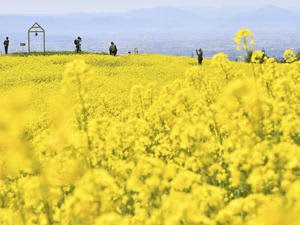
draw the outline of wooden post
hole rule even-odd
[[[28,29],[28,53],[30,53],[30,31]]]
[[[43,31],[43,44],[44,56],[46,52],[45,49],[45,31]]]

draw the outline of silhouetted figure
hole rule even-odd
[[[82,41],[81,37],[76,37],[78,38],[74,40],[74,43],[76,47],[76,52],[79,53],[81,52],[81,41]]]
[[[6,38],[3,44],[4,44],[5,52],[5,54],[8,54],[9,40],[9,39],[7,36]]]
[[[264,63],[266,56],[267,58],[264,47],[262,50],[263,54],[260,60],[261,65],[263,63]]]
[[[201,48],[197,49],[196,48],[196,53],[198,57],[198,64],[201,65],[203,60],[203,52]]]
[[[134,54],[139,54],[138,48],[134,48]]]
[[[118,50],[117,49],[116,45],[113,43],[115,42],[111,42],[111,44],[109,48],[109,51],[110,55],[116,56]]]

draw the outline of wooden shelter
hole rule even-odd
[[[28,51],[30,54],[30,33],[35,33],[36,36],[38,36],[38,33],[43,33],[43,48],[44,54],[46,50],[45,49],[45,30],[36,22],[35,22],[28,31]]]

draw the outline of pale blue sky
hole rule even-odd
[[[65,13],[84,12],[88,13],[103,12],[117,12],[143,8],[148,8],[160,6],[169,6],[182,7],[194,5],[197,6],[214,6],[218,7],[238,5],[242,6],[251,5],[253,6],[270,4],[282,7],[295,7],[300,8],[300,0],[0,0],[0,14],[19,14],[54,13]]]

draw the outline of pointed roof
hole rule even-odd
[[[36,30],[33,32],[36,32],[38,28],[39,29],[41,29],[39,30],[44,32],[44,30],[36,21],[29,30],[29,32],[33,30],[34,29]]]

